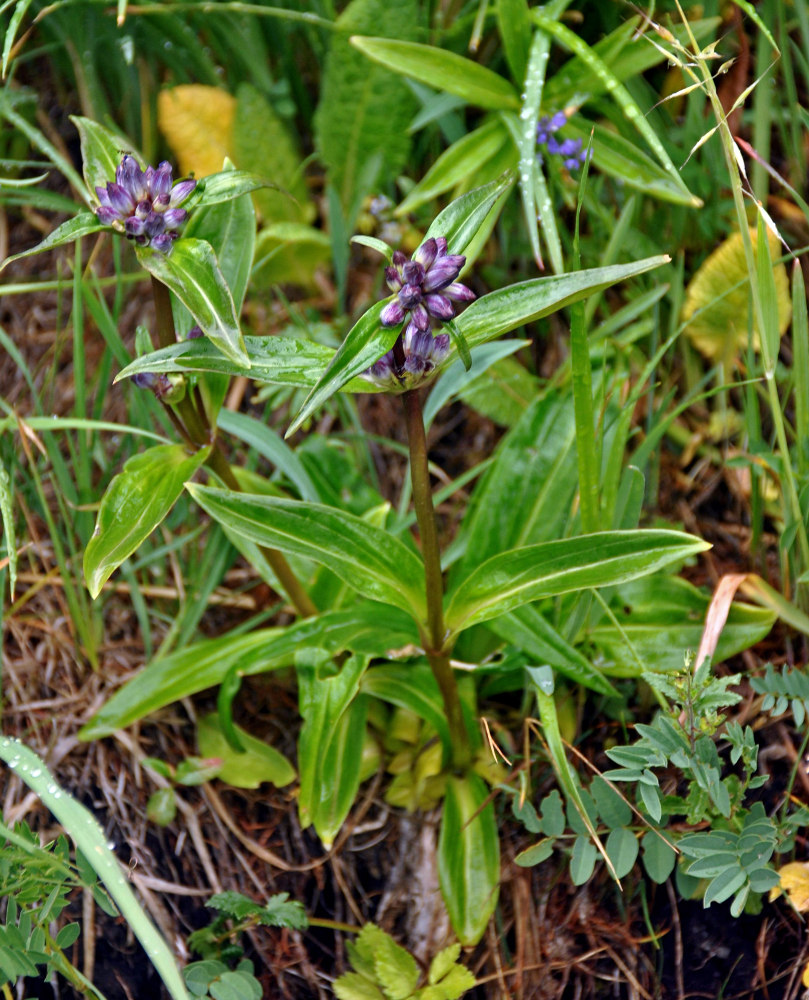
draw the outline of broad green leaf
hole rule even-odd
[[[412,145],[408,127],[417,107],[416,98],[396,75],[384,67],[370,63],[349,42],[349,35],[374,33],[392,38],[411,39],[416,37],[424,20],[420,6],[413,0],[401,0],[393,4],[380,0],[351,0],[334,23],[338,31],[332,32],[320,88],[320,99],[314,119],[315,144],[344,213],[350,220],[361,200],[375,184],[375,177],[368,173],[366,167],[376,161],[375,173],[385,186],[402,171]]]
[[[97,739],[110,734],[171,703],[221,683],[230,669],[238,669],[242,676],[252,676],[293,665],[297,650],[308,648],[322,649],[334,656],[348,649],[382,657],[390,647],[399,648],[418,641],[418,634],[410,617],[392,608],[364,602],[347,611],[333,611],[288,627],[258,630],[243,636],[228,635],[203,641],[154,660],[118,691],[79,732],[82,740]]]
[[[367,657],[351,656],[335,676],[321,676],[317,666],[298,666],[300,712],[304,722],[298,741],[298,763],[300,775],[300,788],[298,802],[301,825],[305,828],[313,824],[325,847],[329,849],[353,802],[359,783],[367,704],[367,698],[359,694],[359,684],[368,661]]]
[[[620,586],[613,600],[614,621],[603,620],[588,632],[588,638],[600,651],[605,671],[611,676],[638,676],[642,668],[664,671],[677,671],[682,669],[684,655],[688,649],[696,649],[699,645],[710,598],[686,581],[676,577],[659,575]],[[775,622],[776,616],[772,610],[734,602],[716,646],[715,661],[720,662],[755,644],[767,635]]]
[[[241,494],[189,484],[188,488],[194,498],[208,513],[230,529],[259,545],[276,548],[285,553],[302,556],[326,565],[347,584],[367,596],[410,612],[420,621],[425,618],[424,569],[420,557],[397,538],[351,514],[321,505],[264,496]]]
[[[450,735],[440,690],[431,670],[425,662],[403,664],[389,663],[374,667],[367,671],[363,678],[361,687],[363,692],[395,705],[406,708],[431,724],[438,734],[448,758],[451,751]]]
[[[483,66],[450,51],[423,44],[372,37],[354,36],[349,41],[371,59],[394,71],[421,81],[431,87],[456,95],[468,103],[490,109],[514,109],[519,107],[519,98],[513,87],[502,77]]]
[[[179,343],[134,360],[117,375],[116,382],[140,372],[162,372],[175,373],[199,371],[212,372],[236,376],[243,375],[265,382],[304,388],[314,387],[320,373],[334,357],[334,349],[308,340],[290,337],[274,336],[270,337],[246,337],[245,342],[249,358],[249,365],[235,362],[226,357],[203,337]],[[350,391],[374,391],[373,385],[363,379],[357,379],[344,388]]]
[[[508,134],[498,118],[489,118],[483,125],[463,136],[440,155],[421,180],[407,195],[395,210],[397,216],[405,215],[474,176],[481,165],[493,157],[508,140]]]
[[[569,644],[551,625],[534,605],[527,604],[495,619],[489,623],[489,628],[498,636],[527,654],[538,664],[547,664],[569,679],[607,696],[617,695],[616,689],[577,649]]]
[[[615,871],[615,876],[619,879],[627,875],[633,868],[639,852],[639,845],[635,834],[629,829],[625,827],[618,827],[610,831],[605,844],[605,848]]]
[[[533,867],[543,862],[552,856],[555,844],[553,839],[546,838],[536,844],[522,851],[515,856],[514,861],[519,867]]]
[[[203,240],[179,238],[167,254],[146,247],[136,246],[135,251],[141,265],[171,290],[187,308],[210,341],[230,360],[249,368],[250,364],[245,348],[231,293],[211,245]]]
[[[229,168],[209,175],[202,179],[184,207],[203,207],[207,208],[233,200],[265,188],[276,188],[277,185],[265,176],[246,170]]]
[[[607,128],[582,117],[573,116],[558,134],[560,138],[580,138],[586,147],[590,141],[590,136],[593,131],[592,150],[592,163],[602,171],[649,195],[670,202],[694,208],[701,207],[702,201],[673,179],[669,171],[660,166],[632,142]]]
[[[497,24],[507,62],[514,82],[519,86],[524,82],[528,62],[532,31],[532,27],[527,0],[498,0],[496,6]]]
[[[219,725],[217,714],[212,713],[199,718],[197,725],[197,738],[199,753],[206,758],[220,758],[223,763],[217,774],[217,778],[235,787],[256,789],[264,782],[269,782],[279,788],[290,784],[296,777],[295,769],[283,755],[265,742],[257,739],[239,727],[235,727],[245,751],[241,754],[230,746]]]
[[[647,574],[709,548],[709,544],[696,537],[675,531],[650,529],[626,532],[604,532],[537,544],[504,552],[487,560],[456,585],[447,596],[445,620],[448,628],[453,632],[504,613],[523,604],[542,598],[580,590],[618,584]]]
[[[61,245],[74,242],[85,236],[99,232],[108,228],[100,224],[94,212],[82,212],[60,225],[42,241],[32,248],[6,258],[0,265],[0,271],[12,262],[29,256],[47,251]]]
[[[583,270],[567,274],[547,276],[516,284],[486,295],[471,303],[455,321],[471,347],[494,339],[520,326],[559,310],[584,297],[668,263],[670,259],[666,254],[626,264]]]
[[[452,201],[434,220],[426,233],[425,238],[444,236],[447,240],[448,252],[452,254],[463,254],[474,239],[498,200],[506,194],[513,184],[514,177],[507,173],[488,183],[474,189]]]
[[[471,773],[464,777],[450,776],[447,781],[438,849],[439,883],[453,929],[463,946],[472,946],[480,940],[497,903],[500,873],[499,842],[493,803],[483,805],[488,795],[487,787],[478,775]]]
[[[114,132],[94,121],[82,116],[70,116],[70,120],[78,130],[80,139],[83,176],[92,198],[97,201],[96,187],[106,188],[107,183],[115,181],[117,168],[121,162],[124,154],[129,153],[140,161],[140,158],[132,146],[120,133]]]
[[[476,488],[462,526],[462,533],[466,540],[466,552],[453,571],[451,582],[469,574],[477,565],[505,550],[556,538],[562,535],[570,517],[577,483],[575,452],[575,431],[571,398],[565,394],[548,393],[544,398],[536,398],[513,428],[498,444],[492,465]]]
[[[286,444],[277,433],[266,424],[246,414],[224,408],[219,414],[217,422],[219,428],[225,432],[239,438],[274,465],[277,470],[291,482],[303,500],[316,501],[321,498],[304,464],[297,453]]]
[[[168,514],[182,491],[185,483],[205,461],[211,449],[205,448],[189,456],[183,445],[158,445],[130,459],[110,484],[101,501],[94,532],[84,552],[84,573],[87,586],[93,598],[97,597],[103,585],[115,569],[135,551]]]
[[[22,781],[31,788],[75,842],[78,849],[104,884],[127,925],[139,940],[148,957],[160,975],[173,1000],[190,1000],[173,955],[162,935],[158,932],[134,895],[120,863],[108,845],[108,838],[92,813],[59,787],[50,771],[34,752],[16,740],[3,737],[0,741],[0,756]]]

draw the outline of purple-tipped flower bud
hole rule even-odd
[[[198,339],[204,337],[204,334],[201,328],[197,325],[194,325],[189,331],[187,335],[187,339]]]
[[[398,299],[394,299],[383,309],[380,315],[380,321],[383,326],[393,326],[402,323],[405,317],[405,310]]]
[[[150,166],[143,171],[134,157],[126,154],[117,168],[115,181],[96,189],[99,205],[96,210],[97,217],[102,224],[111,226],[142,245],[148,244],[154,249],[167,252],[179,234],[179,228],[187,219],[187,211],[178,207],[193,190],[197,183],[193,179],[180,182],[172,187],[172,167],[164,160],[157,169]]]
[[[435,238],[429,238],[422,243],[413,254],[413,260],[421,265],[426,271],[431,267],[438,253],[438,245]]]
[[[381,310],[380,321],[384,327],[395,325],[407,319],[401,338],[404,360],[403,367],[398,366],[391,351],[364,372],[364,376],[381,387],[393,390],[410,389],[420,384],[449,353],[450,339],[446,333],[434,336],[433,330],[456,315],[454,302],[468,302],[475,298],[474,293],[456,280],[467,259],[462,255],[447,253],[446,237],[430,237],[417,249],[410,261],[401,250],[394,252],[391,265],[385,269],[385,281],[396,296]]]

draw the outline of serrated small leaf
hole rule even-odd
[[[432,960],[429,968],[428,977],[429,984],[433,985],[446,976],[458,960],[460,955],[461,947],[459,943],[455,943],[441,950]]]
[[[413,956],[388,936],[376,947],[374,961],[375,975],[389,1000],[406,1000],[415,990],[419,977],[419,968]]]
[[[386,1000],[385,996],[379,988],[363,976],[357,973],[351,972],[342,975],[333,982],[333,989],[337,1000]]]

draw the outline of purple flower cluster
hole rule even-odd
[[[449,353],[450,341],[448,334],[433,335],[433,330],[455,317],[455,302],[470,302],[475,296],[471,289],[456,281],[465,262],[464,255],[447,254],[447,240],[443,237],[430,237],[417,249],[410,260],[399,250],[393,254],[392,265],[385,269],[386,283],[396,297],[383,308],[380,319],[383,326],[394,326],[408,320],[401,336],[404,363],[397,359],[392,349],[363,374],[370,380],[391,388],[410,388],[432,372],[437,364],[444,360]]]
[[[107,183],[106,188],[95,187],[100,204],[95,211],[100,222],[113,227],[138,243],[166,253],[179,234],[179,228],[187,217],[187,210],[178,207],[194,190],[197,181],[191,179],[172,184],[172,166],[164,160],[156,169],[150,165],[143,171],[134,157],[126,154],[116,171],[116,181]]]
[[[554,134],[567,123],[567,117],[564,111],[558,111],[553,116],[541,118],[537,126],[537,144],[544,147],[549,154],[561,157],[564,165],[569,170],[575,170],[587,160],[588,152],[582,148],[582,140],[569,138],[558,140]],[[541,154],[538,155],[541,162]]]

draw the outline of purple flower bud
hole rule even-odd
[[[194,339],[198,339],[204,337],[204,334],[201,328],[197,325],[194,325],[189,331],[186,338],[190,340]]]
[[[561,144],[555,137],[551,136],[547,142],[547,146],[548,152],[554,155],[558,155],[561,150]]]
[[[581,139],[576,139],[568,138],[563,140],[559,148],[559,154],[566,157],[570,157],[578,154],[581,148]]]
[[[146,228],[146,224],[145,220],[136,216],[129,216],[124,223],[125,230],[127,235],[134,238],[143,235]]]
[[[550,118],[549,126],[552,131],[555,131],[563,127],[567,121],[567,117],[564,111],[558,111]]]
[[[170,199],[171,208],[179,205],[192,193],[196,186],[197,182],[193,179],[189,179],[176,183],[171,190]]]
[[[385,281],[389,288],[393,292],[397,292],[403,287],[403,281],[396,267],[392,266],[385,267]]]
[[[119,221],[119,214],[112,208],[101,204],[96,210],[97,216],[102,225],[111,225],[115,221]]]
[[[458,282],[454,282],[441,290],[442,295],[453,301],[464,302],[473,301],[476,297],[475,293],[466,286]]]
[[[122,186],[116,183],[110,183],[107,187],[107,195],[109,206],[122,216],[130,214],[134,211],[136,203],[128,191]]]
[[[427,308],[423,303],[420,303],[411,310],[411,322],[420,330],[429,330],[430,326],[430,317]]]
[[[153,199],[165,198],[167,203],[169,201],[172,185],[172,169],[170,164],[166,161],[162,161],[154,172],[151,180],[150,189]]]
[[[442,333],[435,336],[433,341],[432,356],[435,363],[441,363],[448,355],[450,348],[450,338],[449,334]]]
[[[423,288],[425,292],[437,291],[456,280],[467,258],[461,255],[446,255],[438,257],[433,265],[427,273],[423,283]]]
[[[155,250],[166,253],[170,250],[174,240],[177,238],[177,234],[172,232],[166,232],[154,237],[151,241],[150,246]]]
[[[393,265],[398,268],[401,268],[407,260],[406,254],[400,250],[394,252],[392,259]]]
[[[437,255],[442,256],[446,254],[448,245],[445,237],[435,237],[436,243]]]
[[[380,321],[383,326],[393,326],[402,323],[405,317],[405,309],[397,298],[387,304],[380,314]]]
[[[451,319],[455,316],[455,311],[451,301],[442,295],[433,293],[425,297],[425,305],[430,315],[442,321],[446,321]]]
[[[398,300],[404,309],[412,309],[421,301],[422,295],[422,289],[420,284],[405,284],[398,294]]]
[[[414,354],[407,357],[405,361],[405,369],[409,374],[418,375],[424,373],[428,360],[419,355]]]
[[[416,261],[408,261],[403,265],[402,272],[404,281],[409,285],[419,285],[423,282],[425,275],[425,269],[421,264]]]
[[[186,219],[188,214],[185,209],[170,209],[162,214],[163,222],[166,228],[173,229],[180,226]]]

